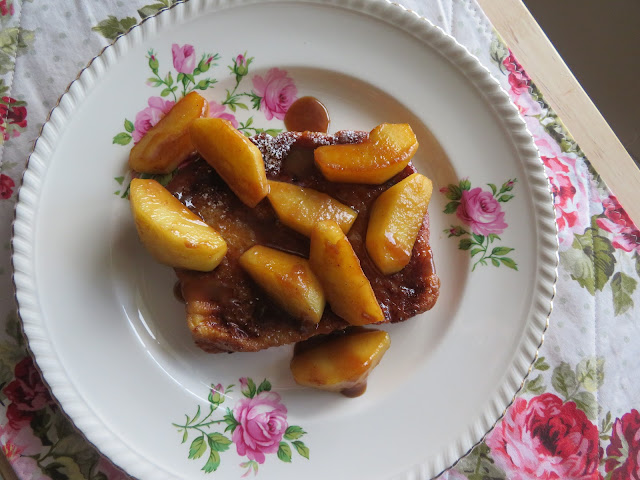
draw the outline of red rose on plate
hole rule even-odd
[[[32,417],[32,413],[54,403],[52,398],[38,371],[35,366],[31,357],[24,357],[15,367],[15,379],[3,388],[3,390],[8,399],[12,402],[7,409],[7,416],[12,426],[17,427],[21,426],[30,421]]]
[[[486,443],[490,448],[497,466],[504,470],[510,480],[596,480],[600,478],[598,467],[600,458],[599,435],[597,427],[590,422],[583,411],[579,410],[574,402],[564,402],[554,394],[546,393],[527,401],[521,398],[517,399],[507,412],[500,424],[487,436]]]
[[[611,474],[610,480],[640,480],[640,412],[634,409],[614,421],[611,440],[606,449],[605,471]]]
[[[0,198],[5,199],[10,198],[13,193],[13,189],[15,186],[15,182],[11,178],[4,174],[0,174]]]

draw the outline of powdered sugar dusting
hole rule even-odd
[[[291,147],[295,145],[308,148],[315,148],[326,145],[363,143],[368,137],[368,132],[349,130],[341,130],[332,135],[320,132],[283,132],[274,137],[265,133],[261,133],[249,138],[258,148],[262,154],[267,174],[275,176],[279,174],[282,162],[290,152]]]

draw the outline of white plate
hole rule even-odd
[[[13,243],[16,292],[29,344],[54,395],[89,440],[125,470],[138,478],[237,478],[254,465],[260,478],[404,479],[437,475],[480,440],[511,402],[535,356],[547,323],[556,275],[556,242],[554,217],[545,173],[523,123],[499,86],[465,49],[424,19],[384,1],[335,0],[329,3],[241,0],[236,2],[191,0],[144,22],[99,55],[70,87],[47,122],[31,156],[17,207]],[[449,200],[435,189],[430,207],[432,247],[442,284],[440,300],[431,312],[389,328],[393,345],[370,379],[367,394],[355,399],[296,387],[288,374],[289,346],[254,354],[208,355],[194,347],[184,321],[183,306],[173,298],[174,272],[153,262],[138,242],[126,202],[113,192],[120,187],[113,179],[124,174],[129,147],[113,144],[112,139],[162,88],[150,85],[149,50],[153,50],[161,78],[170,70],[177,79],[171,53],[173,43],[194,45],[198,62],[205,53],[219,53],[218,65],[194,79],[216,78],[219,82],[202,93],[210,100],[223,101],[237,79],[227,68],[240,52],[254,58],[236,93],[255,90],[251,80],[275,67],[285,71],[301,95],[315,95],[328,106],[333,128],[369,129],[381,122],[410,122],[422,144],[413,162],[439,189],[469,178],[469,196],[480,188],[493,198],[489,185],[518,180],[498,205],[505,216],[488,226],[503,231],[490,245],[514,248],[496,254],[516,261],[518,270],[508,268],[509,260],[472,267],[482,254],[457,248],[468,234],[450,238],[444,231],[463,222],[454,214],[443,213]],[[241,393],[241,377],[270,381],[273,394],[260,393],[251,401],[273,421],[262,452],[248,457],[236,436],[224,431],[226,406],[237,420],[249,401]],[[236,385],[220,407],[200,430],[225,435],[233,444],[212,435],[221,462],[214,475],[202,471],[212,452],[207,442],[198,450],[200,431],[190,427],[185,440],[176,426],[201,408],[200,424],[208,411],[210,384]],[[254,116],[254,127],[281,128],[283,123],[251,109],[251,98],[244,95],[249,110],[237,109],[238,121]],[[268,445],[284,443],[279,455]],[[189,460],[190,447],[203,455]]]

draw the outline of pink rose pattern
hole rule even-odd
[[[554,480],[558,479],[593,480],[600,478],[598,467],[600,459],[599,434],[597,427],[589,420],[583,411],[577,408],[575,402],[564,402],[553,393],[545,393],[528,401],[522,398],[517,399],[507,412],[500,424],[487,436],[486,443],[491,449],[492,457],[510,480]]]
[[[470,190],[463,190],[460,203],[456,211],[457,217],[471,228],[472,232],[480,235],[501,234],[508,226],[504,221],[504,213],[495,197],[489,192],[477,187]]]
[[[158,97],[150,97],[148,100],[148,107],[138,113],[135,118],[134,125],[134,129],[132,133],[134,143],[138,143],[148,130],[159,122],[169,111],[173,106],[175,102]]]
[[[226,112],[226,106],[220,104],[214,101],[209,101],[209,108],[208,117],[213,118],[219,118],[230,121],[234,128],[238,128],[239,125],[238,122],[233,114]]]
[[[180,46],[177,44],[172,44],[172,50],[173,64],[176,71],[185,74],[192,74],[196,66],[196,58],[194,46],[187,44]]]
[[[207,473],[215,471],[220,463],[220,453],[227,450],[234,443],[237,455],[248,459],[240,463],[240,467],[246,470],[242,477],[258,472],[259,465],[264,464],[267,456],[275,454],[280,461],[291,462],[294,449],[302,457],[309,459],[309,449],[301,439],[306,433],[301,427],[289,424],[287,418],[287,409],[282,402],[279,394],[271,391],[271,384],[266,379],[258,385],[249,377],[239,378],[240,393],[245,397],[239,399],[232,408],[226,408],[226,413],[221,420],[212,420],[213,415],[230,396],[235,385],[224,387],[220,384],[210,386],[209,398],[209,413],[201,419],[201,413],[204,409],[199,406],[194,417],[186,416],[186,422],[182,424],[173,424],[182,435],[184,444],[192,432],[197,436],[190,442],[189,459],[208,458],[202,469]],[[219,424],[226,425],[224,432],[231,432],[231,439],[220,432],[209,432],[205,430]],[[204,455],[208,448],[210,455]]]
[[[244,456],[261,464],[265,462],[265,454],[272,454],[278,451],[280,442],[288,426],[286,417],[287,411],[286,407],[280,403],[280,397],[277,393],[264,391],[252,398],[246,398],[239,401],[234,408],[233,413],[238,425],[233,432],[232,439],[236,446],[238,455]]]
[[[453,225],[444,231],[450,237],[462,237],[459,242],[459,250],[469,250],[471,257],[475,257],[472,272],[479,265],[487,266],[490,262],[496,267],[504,265],[517,271],[517,263],[510,257],[506,255],[515,249],[503,246],[489,248],[495,240],[500,240],[499,235],[503,233],[508,226],[505,220],[505,213],[500,205],[509,201],[514,197],[512,193],[517,179],[511,179],[504,182],[500,188],[493,184],[488,184],[490,191],[479,187],[471,188],[471,183],[468,179],[464,179],[457,185],[451,184],[439,190],[450,200],[444,210],[445,215],[455,213],[457,218],[465,225]]]
[[[260,109],[264,114],[266,119],[270,120],[274,117],[282,121],[288,109],[297,98],[297,88],[292,80],[285,71],[277,68],[273,68],[266,73],[264,78],[258,75],[254,76],[253,83],[255,90],[255,94],[261,98],[260,103]]]

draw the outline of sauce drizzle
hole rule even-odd
[[[284,121],[287,130],[300,132],[309,131],[326,133],[330,122],[328,112],[325,106],[317,99],[311,96],[306,96],[298,99],[290,106],[285,116]]]

